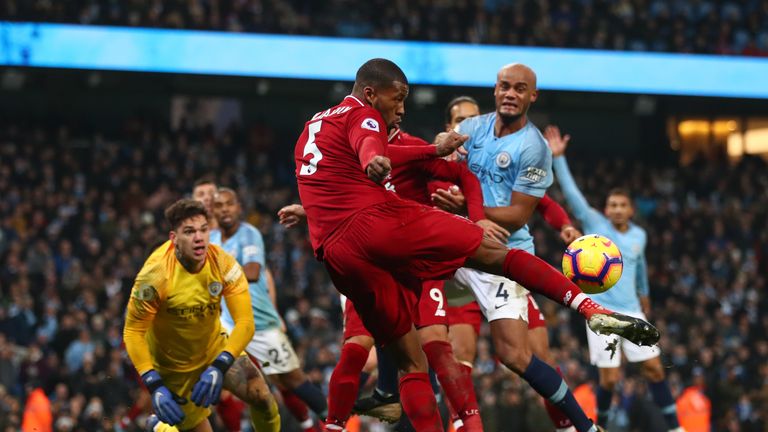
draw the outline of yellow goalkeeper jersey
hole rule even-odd
[[[241,267],[234,258],[215,245],[209,245],[204,266],[198,273],[191,273],[184,268],[175,256],[175,248],[171,242],[167,241],[153,252],[147,260],[136,278],[127,307],[124,338],[129,355],[140,375],[151,369],[179,372],[191,371],[206,365],[224,349],[237,357],[251,339],[254,329],[247,280]],[[223,297],[235,320],[235,327],[228,340],[220,323],[221,301]]]

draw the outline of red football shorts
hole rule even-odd
[[[480,308],[476,301],[472,301],[462,306],[448,306],[447,310],[449,325],[451,326],[461,324],[468,324],[472,326],[476,334],[479,335],[482,322],[483,322],[484,317]]]
[[[448,325],[447,313],[446,308],[447,307],[443,288],[445,281],[439,280],[434,281],[423,281],[421,284],[421,292],[418,301],[413,310],[414,324],[417,329],[434,325]]]
[[[372,337],[371,333],[366,329],[351,300],[346,298],[343,316],[343,339],[346,340],[355,336],[363,336]]]
[[[448,279],[475,252],[482,240],[483,232],[480,227],[463,218],[410,201],[397,199],[365,208],[346,220],[343,224],[323,245],[324,263],[336,288],[351,300],[364,324],[379,344],[386,344],[406,334],[413,325],[412,302],[407,293],[407,286],[415,288],[418,280]]]
[[[533,296],[529,293],[527,294],[528,302],[528,328],[529,330],[541,327],[546,327],[546,322],[545,318]]]

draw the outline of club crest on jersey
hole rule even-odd
[[[503,169],[508,167],[511,163],[511,157],[509,153],[505,151],[503,151],[497,155],[495,161],[498,167]]]
[[[379,132],[380,131],[379,124],[375,119],[370,118],[366,118],[362,123],[361,126],[362,128],[377,132]]]
[[[208,287],[209,293],[212,297],[219,296],[221,293],[223,289],[223,284],[217,281],[213,281]]]
[[[134,298],[144,301],[150,301],[154,300],[157,295],[157,291],[152,285],[144,283],[137,288],[134,293]]]

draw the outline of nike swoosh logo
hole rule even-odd
[[[610,247],[612,243],[609,239],[608,241],[604,241],[602,242],[604,246],[609,247]]]
[[[497,305],[496,304],[495,309],[497,309],[497,310],[507,305],[509,303],[506,303],[501,305]]]
[[[219,379],[219,373],[217,372],[215,372],[211,375],[213,375],[211,388],[209,397],[212,397],[213,393]]]
[[[154,394],[155,398],[155,406],[159,408],[160,408],[160,399],[162,396],[162,394],[158,392]]]

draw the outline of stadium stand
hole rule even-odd
[[[136,424],[150,408],[121,344],[122,313],[133,278],[152,246],[166,235],[161,216],[164,206],[188,192],[197,177],[214,174],[219,184],[237,188],[248,208],[248,219],[264,233],[270,265],[275,274],[281,312],[312,382],[324,387],[338,356],[340,330],[338,296],[321,267],[313,258],[304,230],[286,231],[277,223],[275,213],[283,205],[297,201],[291,158],[276,158],[273,150],[278,142],[290,142],[293,137],[277,137],[267,124],[254,125],[250,131],[232,128],[217,137],[209,127],[175,129],[130,119],[118,133],[80,132],[70,124],[0,124],[0,431],[19,431],[22,425],[53,423],[56,431],[138,431]],[[675,395],[700,388],[710,401],[713,430],[763,431],[768,424],[768,327],[766,281],[768,270],[768,167],[763,159],[745,158],[735,165],[705,160],[682,166],[601,160],[597,167],[573,155],[574,172],[593,205],[598,205],[609,188],[622,183],[634,190],[641,224],[649,230],[648,256],[654,321],[663,332],[664,359]],[[546,430],[548,420],[537,395],[494,360],[486,328],[481,339],[475,373],[486,431]],[[595,374],[588,364],[582,319],[550,302],[540,301],[549,317],[554,351],[573,389],[580,385],[587,393]],[[642,383],[629,374],[623,382],[614,430],[654,430],[651,422],[660,415],[648,401]],[[540,223],[534,223],[539,252],[555,265],[561,259],[562,243]],[[33,408],[50,404],[51,417],[46,418]]]
[[[433,0],[410,2],[405,0],[353,2],[345,0],[304,1],[294,0],[136,0],[130,1],[94,0],[38,1],[6,0],[0,3],[0,19],[85,24],[310,35],[528,46],[758,56],[768,56],[768,0],[705,0],[683,1],[645,0],[558,0],[546,1],[528,0],[442,1]]]

